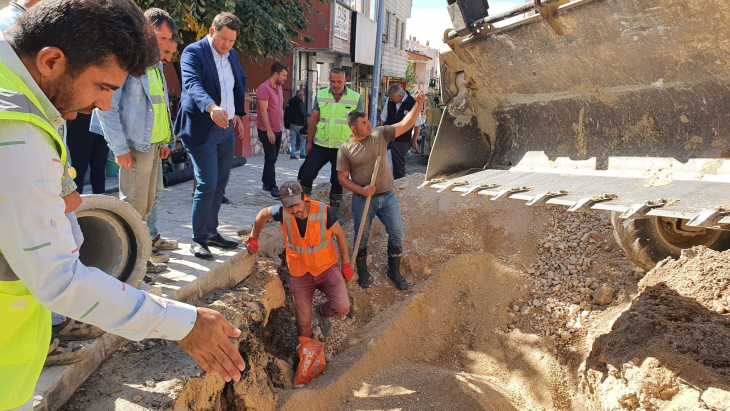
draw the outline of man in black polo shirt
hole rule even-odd
[[[406,160],[407,154],[410,148],[417,150],[417,141],[423,121],[420,116],[416,121],[415,126],[404,133],[396,137],[395,141],[391,142],[388,147],[391,152],[393,179],[398,179],[406,176]],[[380,120],[380,126],[396,124],[403,120],[412,109],[416,102],[414,98],[402,88],[401,84],[395,83],[390,86],[388,90],[389,102],[384,106]]]

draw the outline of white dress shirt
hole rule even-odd
[[[95,268],[87,267],[79,261],[71,224],[64,214],[65,204],[59,195],[63,168],[51,136],[40,128],[25,121],[2,120],[0,124],[0,173],[7,178],[0,178],[0,248],[7,266],[0,260],[0,270],[8,271],[8,266],[44,307],[60,314],[98,326],[106,331],[134,340],[157,338],[180,340],[190,332],[197,317],[196,307],[158,297],[133,288]],[[59,128],[63,122],[58,112],[36,84],[5,38],[0,33],[0,61],[23,80],[37,99],[55,127]]]
[[[235,115],[235,102],[233,90],[235,85],[235,79],[229,58],[230,51],[220,56],[213,47],[212,41],[212,37],[208,34],[207,39],[211,47],[212,54],[217,70],[220,83],[221,95],[221,103],[220,107],[224,109],[228,115],[228,119],[231,120]]]
[[[383,107],[383,109],[380,118],[383,122],[387,121],[388,111],[389,100],[387,100]],[[422,117],[419,112],[419,115],[413,127],[421,126],[425,123]],[[401,102],[395,104],[396,112],[400,109],[403,101],[408,98],[409,94],[406,94]],[[404,115],[408,115],[408,111],[405,111]]]

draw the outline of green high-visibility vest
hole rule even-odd
[[[347,116],[350,112],[356,110],[360,99],[360,95],[347,87],[344,93],[336,103],[334,97],[329,88],[321,89],[317,94],[317,99],[320,115],[316,133],[313,139],[313,143],[328,148],[338,148],[347,141],[352,134],[352,132],[348,125]]]
[[[154,110],[154,122],[153,131],[151,139],[151,144],[160,143],[167,143],[170,141],[172,130],[171,118],[169,112],[169,108],[166,103],[164,97],[164,80],[158,67],[147,68],[147,73],[149,88]]]
[[[0,250],[0,318],[2,318],[2,330],[0,334],[0,409],[14,408],[25,404],[32,396],[46,358],[49,345],[51,341],[51,313],[38,302],[9,266]],[[66,164],[66,150],[60,136],[49,120],[38,100],[25,83],[0,61],[0,120],[26,121],[40,128],[50,134],[54,142],[62,164]],[[0,125],[0,143],[19,143],[4,136]]]

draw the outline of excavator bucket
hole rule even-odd
[[[484,15],[486,1],[450,0],[449,11],[456,30],[447,31],[441,55],[441,100],[445,108],[432,148],[423,189],[436,189],[446,193],[485,196],[491,200],[516,199],[527,205],[562,204],[570,211],[611,210],[625,219],[668,218],[677,235],[689,235],[702,230],[730,230],[730,26],[727,22],[727,0],[585,0],[576,2],[540,0],[495,16]],[[530,16],[496,29],[494,24],[502,17]],[[482,16],[474,16],[474,10],[482,10]]]

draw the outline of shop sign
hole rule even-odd
[[[352,11],[336,2],[336,14],[334,32],[334,36],[345,41],[349,41],[350,23],[350,18]]]

